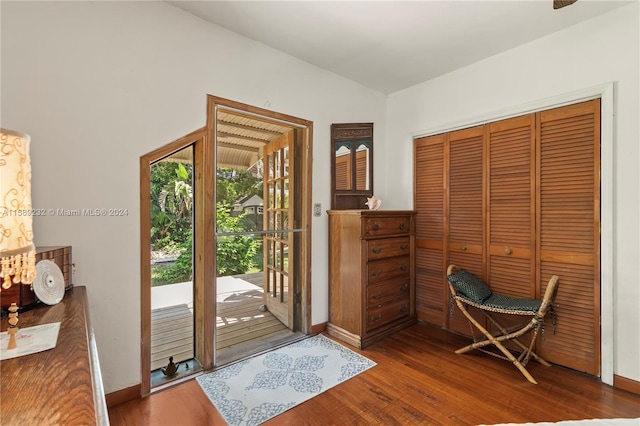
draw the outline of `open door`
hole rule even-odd
[[[299,339],[312,332],[311,317],[311,253],[310,235],[311,213],[311,162],[313,123],[303,119],[209,95],[207,99],[207,122],[206,126],[140,157],[141,347],[141,395],[196,374]],[[184,250],[177,258],[163,257],[160,267],[172,264],[181,271],[180,282],[152,286],[152,267],[160,263],[152,255],[152,234],[161,228],[152,224],[175,225],[175,221],[154,211],[184,205],[189,205],[189,223],[171,234]],[[176,376],[163,377],[162,366],[170,363],[168,356],[180,361]],[[247,243],[243,256],[238,256],[235,238]],[[181,344],[165,353],[169,339]],[[240,177],[237,188],[228,185],[233,177]],[[153,176],[156,169],[164,180],[160,183]],[[164,291],[174,286],[185,294]],[[151,380],[152,373],[158,373],[159,380]],[[169,200],[170,193],[183,198]],[[245,180],[247,173],[257,179]]]
[[[294,293],[290,287],[293,278],[295,245],[293,240],[295,194],[293,190],[295,175],[293,164],[294,152],[294,134],[293,130],[264,146],[263,151],[267,171],[264,181],[265,210],[264,221],[264,230],[268,232],[263,236],[264,244],[264,299],[266,308],[288,328],[293,330],[294,304]]]
[[[215,233],[216,293],[215,365],[220,366],[301,338],[310,332],[310,267],[309,226],[311,198],[310,183],[311,172],[310,153],[311,123],[292,117],[212,97],[215,103],[212,139],[215,149]]]

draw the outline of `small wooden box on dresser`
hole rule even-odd
[[[415,211],[397,210],[329,210],[329,310],[328,333],[358,348],[364,348],[417,321],[415,309]]]

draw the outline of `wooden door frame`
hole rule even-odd
[[[300,242],[298,246],[300,251],[300,278],[302,282],[300,289],[300,318],[299,331],[306,335],[312,332],[311,315],[311,224],[312,202],[312,163],[313,141],[313,122],[303,119],[219,97],[208,94],[207,99],[207,112],[206,139],[204,161],[213,170],[206,170],[205,184],[211,184],[212,193],[205,195],[205,207],[211,208],[211,212],[205,212],[207,218],[211,218],[211,227],[206,229],[215,229],[215,195],[216,135],[217,109],[222,108],[228,110],[233,110],[271,121],[282,122],[302,131],[302,148],[300,154],[300,161],[303,166],[302,173],[298,176],[302,190],[301,203],[301,223],[296,227],[308,229],[300,237]],[[208,241],[204,255],[206,265],[214,265],[204,272],[205,297],[215,300],[216,288],[216,271],[215,264],[216,260],[214,232],[210,232],[212,241]],[[207,357],[204,369],[211,369],[215,364],[215,329],[205,336],[205,344],[212,352],[209,365]]]
[[[559,107],[600,98],[601,102],[601,109],[600,194],[601,215],[600,220],[600,317],[600,378],[603,383],[613,385],[614,379],[614,265],[613,252],[614,248],[613,215],[613,181],[614,169],[613,165],[614,125],[614,82],[609,82],[596,86],[590,87],[527,103],[464,118],[455,122],[436,125],[425,130],[411,134],[412,140],[424,137],[480,125],[542,110]]]
[[[194,170],[203,166],[203,152],[205,147],[206,127],[204,127],[140,157],[140,259],[141,265],[140,269],[141,279],[140,283],[141,311],[141,385],[140,391],[142,396],[149,394],[151,390],[151,275],[150,232],[151,224],[150,181],[152,164],[177,152],[189,146],[193,146]],[[194,193],[194,230],[203,226],[204,215],[202,213],[204,191],[200,188],[205,188],[203,184],[203,174],[194,173],[193,179]],[[205,318],[198,318],[207,310],[202,309],[202,297],[194,290],[194,306],[196,314],[196,334],[203,331],[198,324],[206,324]],[[195,258],[194,263],[194,281],[201,279],[200,275],[204,269],[202,260]],[[205,347],[200,339],[196,338],[195,354],[197,359],[204,355]],[[194,238],[194,251],[202,248]],[[215,317],[210,313],[206,316],[212,316],[210,322],[215,321]]]
[[[301,156],[303,171],[300,176],[302,189],[301,222],[299,227],[307,229],[300,241],[301,277],[302,281],[299,331],[307,335],[312,331],[311,316],[311,269],[312,155],[313,122],[299,118],[209,95],[207,101],[207,125],[140,157],[140,246],[141,348],[141,380],[140,393],[142,397],[151,393],[151,291],[150,246],[150,176],[151,164],[171,155],[190,145],[194,146],[194,233],[199,233],[200,237],[194,238],[194,253],[201,253],[193,259],[194,265],[195,356],[205,370],[211,370],[215,364],[215,311],[216,289],[215,218],[215,183],[216,149],[215,145],[216,113],[218,107],[233,109],[275,121],[285,122],[300,131],[303,142]]]

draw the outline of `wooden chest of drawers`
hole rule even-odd
[[[415,305],[414,239],[415,225],[415,211],[355,210],[329,210],[329,322],[326,329],[329,334],[359,348],[363,348],[403,328],[416,322]]]

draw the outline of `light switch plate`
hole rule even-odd
[[[320,217],[321,215],[321,203],[314,203],[313,208],[313,215],[316,217]]]

